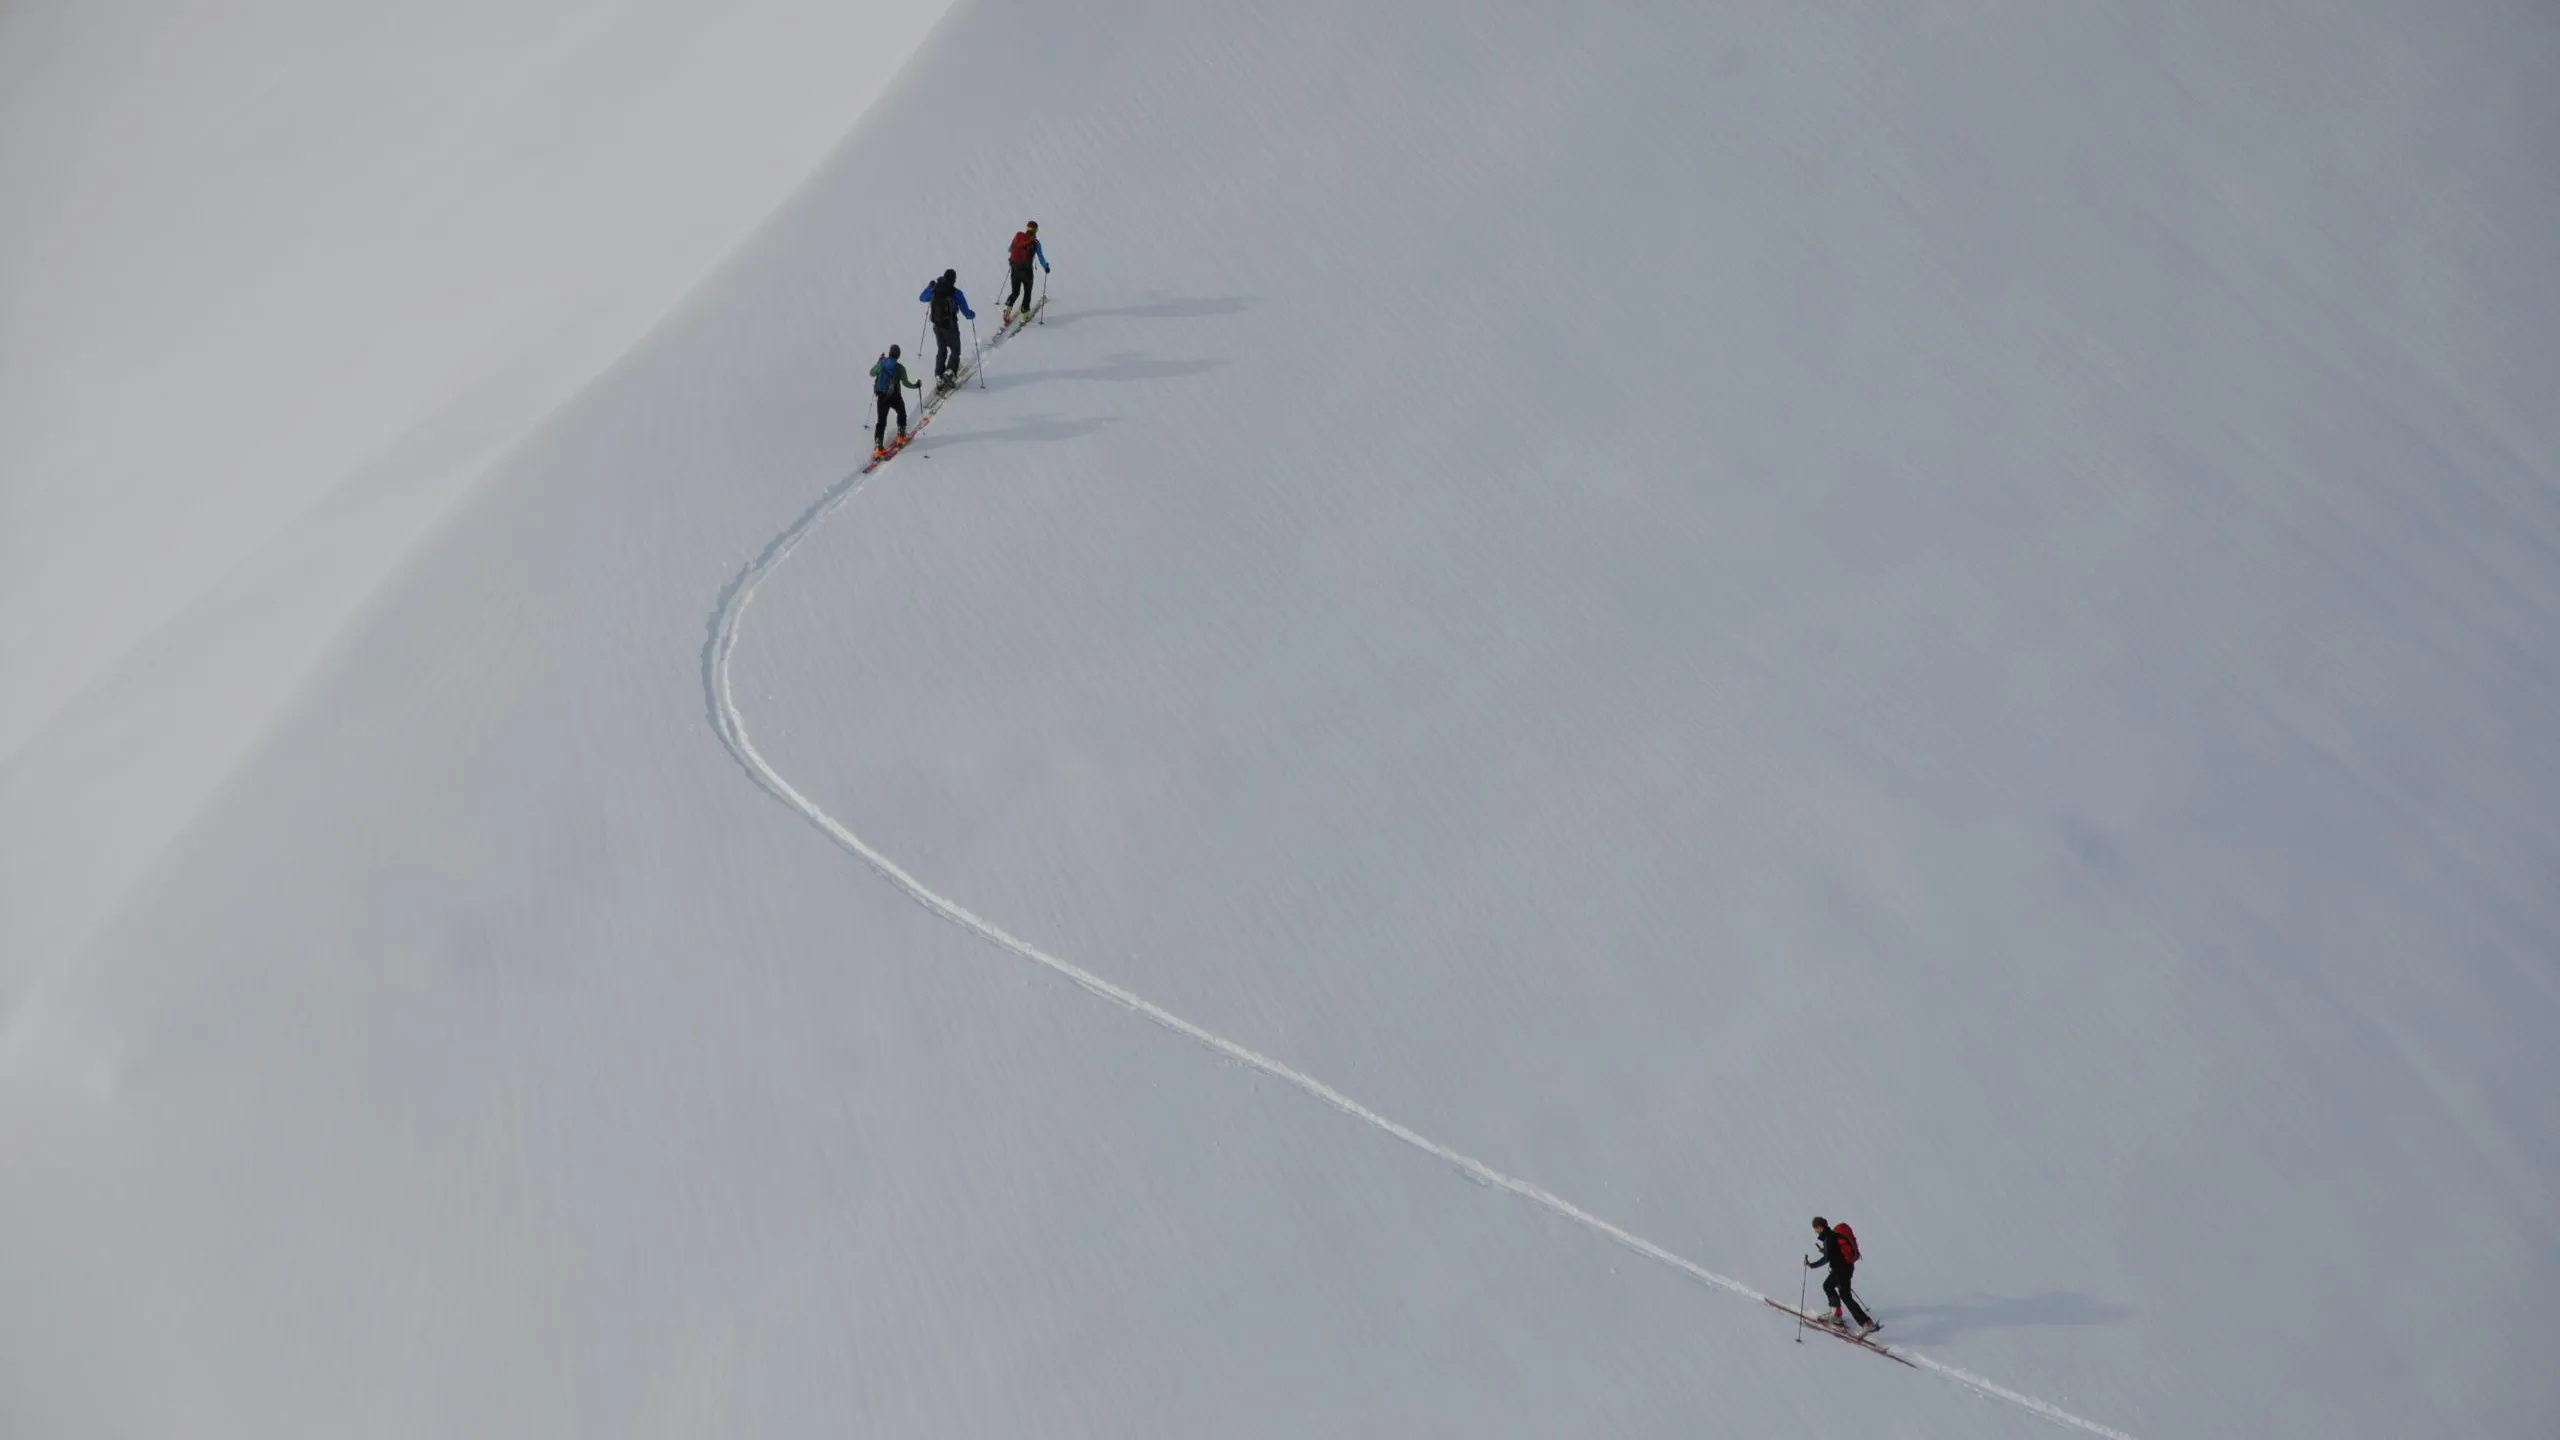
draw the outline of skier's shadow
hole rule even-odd
[[[1892,1306],[1879,1317],[1888,1320],[1889,1332],[1884,1338],[1899,1343],[1928,1346],[1975,1330],[2057,1326],[2083,1326],[2116,1324],[2133,1314],[2131,1307],[2072,1292],[2052,1291],[2025,1297],[1969,1296],[1959,1300],[1934,1304]]]
[[[1147,381],[1198,375],[1223,365],[1225,361],[1212,359],[1172,361],[1152,359],[1131,351],[1104,356],[1100,363],[1085,366],[1013,372],[998,371],[989,377],[989,389],[1006,389],[1053,380]]]
[[[927,454],[956,446],[990,441],[1051,442],[1075,439],[1090,435],[1116,422],[1116,417],[1064,418],[1049,414],[1039,414],[1016,420],[1002,427],[935,434],[926,450]]]
[[[1182,298],[1150,293],[1134,304],[1090,309],[1072,308],[1050,317],[1045,323],[1051,327],[1060,327],[1097,319],[1175,319],[1198,318],[1239,313],[1259,302],[1259,297],[1245,296]]]

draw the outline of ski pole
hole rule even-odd
[[[1810,1261],[1809,1257],[1800,1257],[1803,1262],[1800,1266],[1800,1297],[1798,1309],[1798,1324],[1795,1335],[1795,1343],[1800,1345],[1804,1321],[1804,1311],[1809,1298],[1809,1277]]]
[[[982,392],[986,387],[984,369],[983,348],[973,316],[970,321],[972,345],[976,355],[977,378]]]
[[[1047,279],[1048,271],[1044,268],[1040,283],[1039,305],[1035,306],[1035,317],[1038,323],[1045,326],[1045,303],[1049,288]]]

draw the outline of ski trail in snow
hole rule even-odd
[[[757,783],[928,910],[996,946],[1043,967],[1096,996],[1311,1097],[1456,1169],[1480,1185],[1512,1194],[1693,1280],[1747,1299],[1766,1302],[1770,1297],[1584,1210],[1562,1197],[1429,1138],[1301,1071],[1194,1023],[1089,970],[1026,942],[934,890],[797,790],[755,747],[735,698],[730,665],[743,622],[758,589],[822,523],[859,492],[863,476],[849,475],[777,537],[725,588],[713,620],[703,664],[711,720],[725,748]],[[2114,1440],[2134,1437],[1960,1368],[1899,1347],[1885,1347],[1914,1364],[1988,1397],[2011,1404],[2064,1426]]]

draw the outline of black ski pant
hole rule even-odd
[[[937,325],[935,329],[936,350],[934,372],[937,378],[956,375],[961,368],[962,348],[958,323],[955,318],[946,326]]]
[[[903,438],[908,432],[907,410],[902,391],[894,391],[876,395],[875,449],[883,443],[887,422],[892,412],[896,414],[898,434]]]
[[[1011,265],[1011,283],[1005,303],[1008,309],[1028,309],[1034,301],[1034,286],[1031,261]]]
[[[1853,1265],[1844,1261],[1830,1266],[1822,1290],[1836,1312],[1843,1304],[1856,1323],[1864,1328],[1871,1320],[1852,1291]]]

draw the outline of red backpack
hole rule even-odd
[[[1011,263],[1015,265],[1027,264],[1031,260],[1035,242],[1028,231],[1018,232],[1012,240],[1009,253]]]
[[[1857,1239],[1851,1227],[1845,1223],[1838,1223],[1830,1227],[1838,1240],[1841,1256],[1853,1265],[1862,1259]]]

